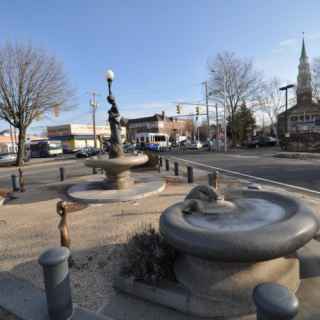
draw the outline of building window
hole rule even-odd
[[[297,117],[296,116],[292,116],[290,120],[293,121],[297,121]]]
[[[310,116],[308,115],[306,115],[305,118],[306,121],[310,120]]]
[[[299,119],[300,121],[304,121],[304,116],[300,116]]]

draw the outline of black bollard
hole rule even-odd
[[[174,164],[174,172],[175,176],[179,176],[179,165],[176,161]]]
[[[163,161],[162,157],[159,157],[159,165],[162,169],[163,165]]]
[[[16,175],[14,174],[11,175],[12,188],[13,192],[19,191],[18,183],[18,179]]]
[[[45,287],[49,317],[52,320],[69,320],[73,312],[73,308],[71,292],[69,271],[68,264],[70,253],[69,249],[62,247],[46,250],[39,258],[39,262],[43,269]]]
[[[59,169],[60,181],[64,181],[65,177],[65,171],[63,167],[60,167]]]
[[[169,163],[169,159],[165,159],[166,171],[169,171],[170,169]]]
[[[92,169],[92,174],[97,174],[97,170],[94,166]]]
[[[187,179],[188,183],[193,183],[194,181],[193,168],[189,166],[187,168]]]
[[[299,302],[296,296],[292,293],[285,287],[275,283],[264,283],[255,287],[253,294],[253,299],[256,306],[257,320],[289,320],[294,319],[298,312]]]

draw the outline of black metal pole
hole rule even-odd
[[[174,172],[175,176],[179,176],[179,163],[178,162],[174,162]]]
[[[194,181],[193,168],[189,166],[187,168],[187,179],[188,183],[193,183]]]
[[[285,94],[285,136],[287,136],[288,128],[287,110],[288,106],[288,90],[286,87]]]
[[[169,171],[170,170],[169,159],[165,159],[166,171]]]
[[[162,157],[159,157],[159,164],[162,169],[163,166],[163,161]]]
[[[65,171],[63,167],[60,167],[59,170],[60,177],[60,181],[64,181],[65,177]]]

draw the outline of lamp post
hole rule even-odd
[[[107,70],[106,77],[106,78],[108,85],[109,96],[112,96],[111,85],[114,78],[114,74],[112,70]]]
[[[285,91],[285,137],[287,137],[288,133],[288,121],[287,117],[288,115],[287,111],[288,107],[288,89],[293,88],[294,88],[294,86],[293,84],[289,84],[289,85],[282,87],[279,88],[280,91]]]
[[[98,106],[98,103],[96,101],[96,92],[92,92],[92,99],[90,99],[90,105],[92,108],[92,112],[93,130],[94,148],[97,148],[96,133],[96,110]]]

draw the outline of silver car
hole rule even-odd
[[[15,153],[3,153],[1,154],[0,155],[0,166],[7,166],[15,164],[17,157]]]

